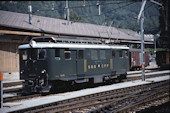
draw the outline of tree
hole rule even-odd
[[[84,21],[80,16],[79,17],[77,13],[72,10],[70,10],[70,21],[77,22],[84,22]]]

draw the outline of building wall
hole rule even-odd
[[[14,43],[4,43],[0,42],[0,72],[10,73],[14,72],[18,72],[19,70],[19,61],[18,46],[20,44]]]

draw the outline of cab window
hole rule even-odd
[[[55,58],[58,60],[60,60],[60,49],[55,49]]]
[[[46,57],[46,49],[38,49],[38,59],[45,59]]]
[[[29,59],[28,58],[28,55],[26,50],[24,50],[22,55],[22,59],[25,60]]]
[[[71,54],[70,56],[71,52],[72,51],[64,51],[66,61],[67,60],[71,60]]]
[[[122,50],[119,50],[119,57],[122,58],[123,57]]]

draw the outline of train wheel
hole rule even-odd
[[[121,74],[118,78],[118,82],[122,82],[123,77],[122,76]]]

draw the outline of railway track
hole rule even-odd
[[[5,97],[3,99],[4,104],[5,102],[9,102],[21,100],[29,99],[42,96],[41,94],[36,94],[28,95],[24,95],[24,96],[19,93],[18,92],[17,96]],[[130,81],[137,80],[141,79],[141,76],[136,76],[138,77],[130,77],[126,79],[122,80],[125,82]],[[147,78],[157,77],[166,75],[165,72],[164,74],[160,74],[152,75],[148,76]]]
[[[37,97],[41,96],[41,94],[36,94],[28,95],[24,95],[18,94],[17,96],[13,96],[5,98],[3,98],[3,102],[10,102],[20,100],[24,100]]]
[[[14,92],[12,93],[20,92],[21,88],[22,90],[22,85],[23,81],[21,80],[17,81],[11,82],[4,82],[3,85],[3,92],[5,93],[9,93]]]
[[[169,101],[169,91],[166,89],[170,88],[170,86],[169,84],[165,85],[161,84],[163,85],[155,85],[151,87],[144,89],[141,91],[133,93],[133,91],[131,94],[117,100],[110,102],[112,103],[105,104],[97,108],[90,111],[89,111],[90,113],[105,112],[134,112],[139,111],[146,108],[152,106],[150,105],[154,105],[156,101],[157,101],[161,102],[159,104],[163,103],[161,101],[165,102]]]
[[[10,93],[13,92],[11,93],[19,92],[20,92],[20,91],[22,88],[22,82],[24,81],[15,81],[13,82],[9,82],[3,83],[4,90],[2,91],[5,93]],[[141,71],[133,71],[135,72],[132,71],[128,73],[128,75],[141,74]],[[159,71],[157,70],[146,70],[145,73],[149,73]],[[136,77],[132,78],[128,79],[129,82],[131,80],[129,79],[133,80],[136,80],[140,78],[138,76],[137,78]]]
[[[134,76],[130,77],[126,77],[128,78],[123,80],[124,82],[131,81],[138,80],[142,79],[142,76],[137,76],[133,77]],[[146,79],[151,78],[162,76],[168,75],[170,73],[163,73],[161,74],[155,74],[147,76],[146,75]]]
[[[44,105],[37,106],[25,109],[21,109],[14,112],[30,112],[28,111],[35,112],[76,112],[83,113],[87,112],[91,113],[106,112],[117,112],[132,111],[136,111],[136,110],[141,107],[133,107],[136,106],[141,106],[146,103],[152,102],[158,99],[162,99],[169,100],[169,91],[165,89],[170,88],[169,83],[169,81],[160,81],[162,82],[158,82],[147,84],[130,87],[119,89],[102,92],[88,95],[70,99],[65,100],[52,103]]]
[[[22,80],[18,80],[20,81],[8,82],[3,83],[3,87],[9,87],[13,86],[22,85],[23,80],[22,82]]]

